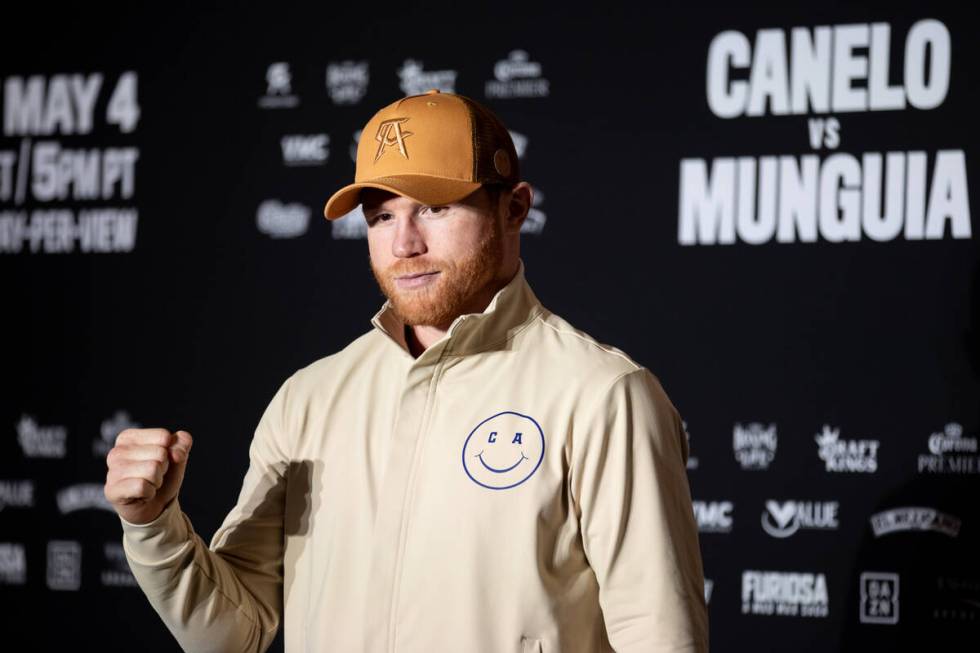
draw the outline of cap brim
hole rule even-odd
[[[340,189],[329,198],[324,209],[324,214],[327,219],[332,220],[339,218],[353,210],[360,202],[359,195],[360,190],[366,188],[374,188],[391,192],[414,200],[424,204],[443,204],[460,200],[477,190],[482,185],[478,182],[471,182],[424,175],[399,175],[393,176],[381,177],[366,181],[353,183]]]

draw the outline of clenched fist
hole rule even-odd
[[[123,519],[133,524],[145,524],[159,516],[168,502],[177,495],[183,479],[190,450],[193,442],[190,434],[185,431],[172,432],[161,428],[137,429],[124,429],[117,437],[115,445],[107,454],[108,471],[104,491],[106,497]]]

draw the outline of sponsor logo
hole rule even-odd
[[[973,474],[980,473],[980,458],[977,454],[978,450],[978,441],[976,437],[964,437],[962,425],[956,423],[947,423],[942,432],[931,433],[927,441],[929,454],[919,454],[918,459],[918,473],[953,474]]]
[[[22,585],[26,583],[26,557],[24,545],[17,543],[5,543],[0,543],[0,584],[11,585]]]
[[[823,573],[765,571],[747,570],[742,574],[742,614],[812,617],[827,617],[829,613],[829,600],[826,579]]]
[[[547,219],[546,215],[540,207],[544,203],[545,195],[541,190],[532,186],[532,205],[529,209],[528,214],[521,228],[521,233],[536,234],[540,234],[543,230]]]
[[[688,444],[688,457],[686,463],[686,468],[689,470],[696,470],[699,466],[699,460],[697,457],[690,455],[690,435],[688,429],[687,422],[682,420],[682,426],[684,433],[685,439]]]
[[[980,580],[975,579],[948,577],[936,577],[936,604],[933,609],[932,616],[933,620],[962,622],[966,621],[975,622],[980,618]]]
[[[508,130],[508,132],[514,145],[519,160],[523,160],[525,156],[529,142],[527,136],[512,130]]]
[[[777,428],[775,424],[764,425],[760,423],[755,422],[745,425],[736,422],[733,429],[733,446],[735,458],[744,470],[766,470],[775,457],[777,446]]]
[[[285,62],[276,62],[269,65],[266,74],[267,91],[265,95],[259,98],[258,105],[262,108],[270,109],[275,108],[291,108],[299,105],[299,98],[293,94],[291,85],[292,79],[289,64]]]
[[[22,415],[17,425],[18,440],[24,456],[31,458],[65,458],[66,452],[67,427],[62,426],[40,426],[33,416]]]
[[[84,509],[99,509],[114,512],[114,510],[104,494],[104,485],[95,483],[82,483],[66,487],[57,493],[56,500],[59,510],[62,515]]]
[[[338,105],[352,105],[357,103],[365,96],[369,81],[369,65],[367,61],[343,61],[329,63],[326,70],[326,86],[331,100]]]
[[[549,81],[542,77],[542,69],[539,63],[530,61],[528,53],[522,50],[515,50],[510,52],[507,58],[496,62],[494,69],[494,79],[486,81],[485,88],[486,98],[495,99],[522,98],[540,98],[549,96]]]
[[[308,228],[311,211],[308,207],[298,203],[285,204],[275,199],[271,199],[262,202],[258,207],[256,219],[258,230],[273,238],[291,238],[303,235]]]
[[[427,71],[423,69],[423,62],[411,59],[407,59],[397,73],[400,79],[400,89],[407,95],[420,95],[431,89],[437,89],[444,92],[455,93],[455,87],[457,71],[449,70]]]
[[[732,513],[735,505],[730,501],[715,501],[711,502],[699,501],[693,501],[692,504],[699,532],[712,533],[726,533],[731,531],[733,526],[733,520]]]
[[[821,432],[814,437],[818,447],[818,457],[825,462],[827,472],[847,472],[874,473],[877,469],[877,454],[881,443],[877,440],[864,439],[860,440],[844,440],[839,438],[840,430],[832,428],[828,425],[824,425]]]
[[[60,591],[77,591],[81,585],[81,565],[82,551],[81,544],[76,541],[49,541],[47,547],[47,558],[46,581],[49,589]]]
[[[710,604],[710,601],[713,590],[714,580],[706,578],[704,580],[704,596],[706,604]]]
[[[839,526],[837,517],[839,506],[838,502],[785,501],[779,502],[772,500],[767,500],[761,518],[762,529],[772,537],[781,538],[786,538],[791,536],[801,529],[824,530],[835,530]]]
[[[329,145],[330,141],[329,134],[320,134],[298,135],[285,135],[280,140],[283,162],[286,166],[313,166],[325,164],[329,157]]]
[[[103,549],[105,566],[100,573],[101,585],[112,587],[132,587],[137,586],[137,582],[130,569],[122,545],[115,542],[106,542]]]
[[[141,425],[135,422],[126,411],[118,410],[109,418],[103,420],[100,426],[100,437],[92,441],[92,447],[93,455],[104,458],[113,447],[118,436],[123,430],[130,428],[139,428]]]
[[[33,507],[34,503],[34,485],[32,481],[24,480],[19,481],[0,481],[0,512],[5,508],[18,508]]]
[[[862,572],[860,576],[860,608],[859,617],[861,623],[878,624],[897,624],[899,619],[899,575],[894,573],[878,572]]]
[[[366,238],[367,234],[367,226],[366,219],[363,213],[362,207],[358,205],[351,211],[339,218],[332,221],[331,228],[331,236],[335,239],[353,239]]]
[[[361,137],[363,130],[360,129],[353,132],[351,142],[349,149],[349,152],[351,160],[356,163],[357,159],[357,152],[359,141]]]
[[[506,490],[522,484],[535,474],[544,458],[545,450],[545,436],[538,422],[531,416],[512,411],[502,411],[480,421],[469,433],[464,441],[461,457],[463,471],[477,485],[492,490]]]
[[[961,520],[954,516],[942,513],[933,508],[921,507],[900,507],[877,513],[871,516],[870,521],[875,537],[879,537],[897,532],[920,531],[933,531],[952,537],[958,537],[961,525]]]

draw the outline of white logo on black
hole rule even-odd
[[[934,508],[922,507],[900,507],[880,512],[871,516],[870,521],[875,537],[879,537],[897,532],[922,531],[929,531],[941,533],[950,537],[958,537],[962,521],[957,517],[940,512]]]
[[[62,426],[40,426],[33,416],[22,415],[17,424],[18,441],[25,456],[31,458],[65,458],[66,452],[67,427]]]
[[[9,507],[16,508],[33,507],[34,503],[34,486],[33,481],[23,480],[21,481],[0,481],[0,511]]]
[[[523,160],[525,156],[529,142],[528,137],[525,135],[509,129],[508,132],[514,145],[519,160]]]
[[[103,586],[122,587],[128,587],[137,586],[137,582],[131,571],[122,545],[116,542],[106,542],[104,546],[105,567],[101,571],[100,579]]]
[[[68,591],[77,591],[81,585],[81,563],[82,551],[80,543],[76,541],[49,541],[47,547],[47,564],[46,577],[47,585],[51,590]]]
[[[700,501],[693,501],[692,504],[699,531],[707,533],[726,533],[731,531],[733,526],[733,518],[732,513],[735,505],[730,501],[714,501],[710,502]]]
[[[292,78],[288,62],[277,62],[269,65],[266,74],[267,90],[265,95],[259,98],[258,105],[263,108],[291,108],[299,105],[299,98],[292,93]]]
[[[978,439],[974,437],[967,437],[963,435],[963,427],[956,422],[946,424],[942,432],[935,432],[930,435],[927,441],[929,454],[921,454],[918,458],[918,472],[923,473],[952,474],[973,474],[980,473],[980,459],[977,455],[978,449]]]
[[[765,509],[762,514],[761,521],[763,530],[771,536],[778,538],[786,538],[791,536],[801,529],[826,530],[835,530],[839,526],[837,517],[839,506],[838,502],[787,501],[781,502],[770,500],[765,502]]]
[[[293,135],[285,135],[279,140],[284,164],[288,166],[312,166],[325,164],[328,160],[330,139],[328,134]]]
[[[103,485],[95,483],[80,483],[65,488],[57,493],[56,501],[61,514],[66,514],[85,509],[98,509],[113,512],[114,510],[105,495]]]
[[[733,448],[736,459],[744,470],[766,470],[775,457],[777,446],[777,428],[775,424],[764,425],[756,422],[745,425],[736,422],[733,429]]]
[[[547,218],[546,213],[539,207],[543,204],[545,196],[541,190],[535,187],[532,190],[532,205],[529,210],[526,218],[521,227],[521,233],[539,234],[543,231]]]
[[[331,99],[336,105],[352,105],[360,101],[365,95],[369,81],[369,65],[367,61],[345,61],[328,64],[326,71],[326,86]]]
[[[101,457],[105,457],[115,444],[115,440],[122,431],[131,428],[139,428],[140,424],[135,422],[130,416],[127,411],[121,410],[117,410],[112,416],[104,420],[100,426],[100,438],[93,440],[92,445],[93,455]]]
[[[821,432],[814,436],[818,446],[818,457],[825,462],[827,472],[850,472],[873,473],[877,470],[877,455],[880,444],[878,440],[865,439],[857,440],[846,440],[840,439],[840,429],[824,425]]]
[[[353,239],[366,238],[367,234],[367,228],[366,219],[360,204],[353,209],[339,218],[332,221],[331,228],[331,236],[335,239]]]
[[[507,58],[496,62],[494,69],[494,75],[495,79],[487,81],[485,85],[485,95],[492,99],[523,98],[540,98],[549,96],[549,81],[542,77],[542,68],[540,63],[531,61],[527,52],[520,50],[511,51]]]
[[[696,470],[699,466],[699,459],[690,453],[690,434],[688,430],[688,426],[686,421],[682,421],[682,427],[684,431],[685,439],[688,445],[688,456],[686,464],[686,468],[689,470]]]
[[[882,624],[897,624],[899,619],[899,575],[895,573],[875,572],[863,572],[860,577],[860,611],[859,615],[861,623]]]
[[[258,230],[273,238],[291,238],[303,235],[308,228],[311,211],[308,207],[298,203],[285,204],[275,199],[271,199],[263,202],[259,205],[256,218]]]
[[[457,71],[453,70],[424,71],[422,62],[411,59],[407,59],[397,73],[400,79],[400,88],[407,95],[420,95],[431,89],[437,89],[444,92],[455,93],[455,86]]]
[[[714,580],[706,578],[704,580],[704,596],[706,604],[710,604],[711,597],[713,590]]]
[[[827,617],[829,613],[829,600],[826,579],[824,573],[786,572],[746,570],[742,576],[742,614],[814,617]]]
[[[0,543],[0,584],[13,585],[23,585],[26,581],[26,557],[24,545],[17,543],[6,543]]]

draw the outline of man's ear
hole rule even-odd
[[[533,201],[533,188],[526,182],[522,181],[514,186],[512,190],[504,194],[505,202],[504,213],[505,211],[504,227],[505,233],[519,233],[522,225],[526,218]]]

